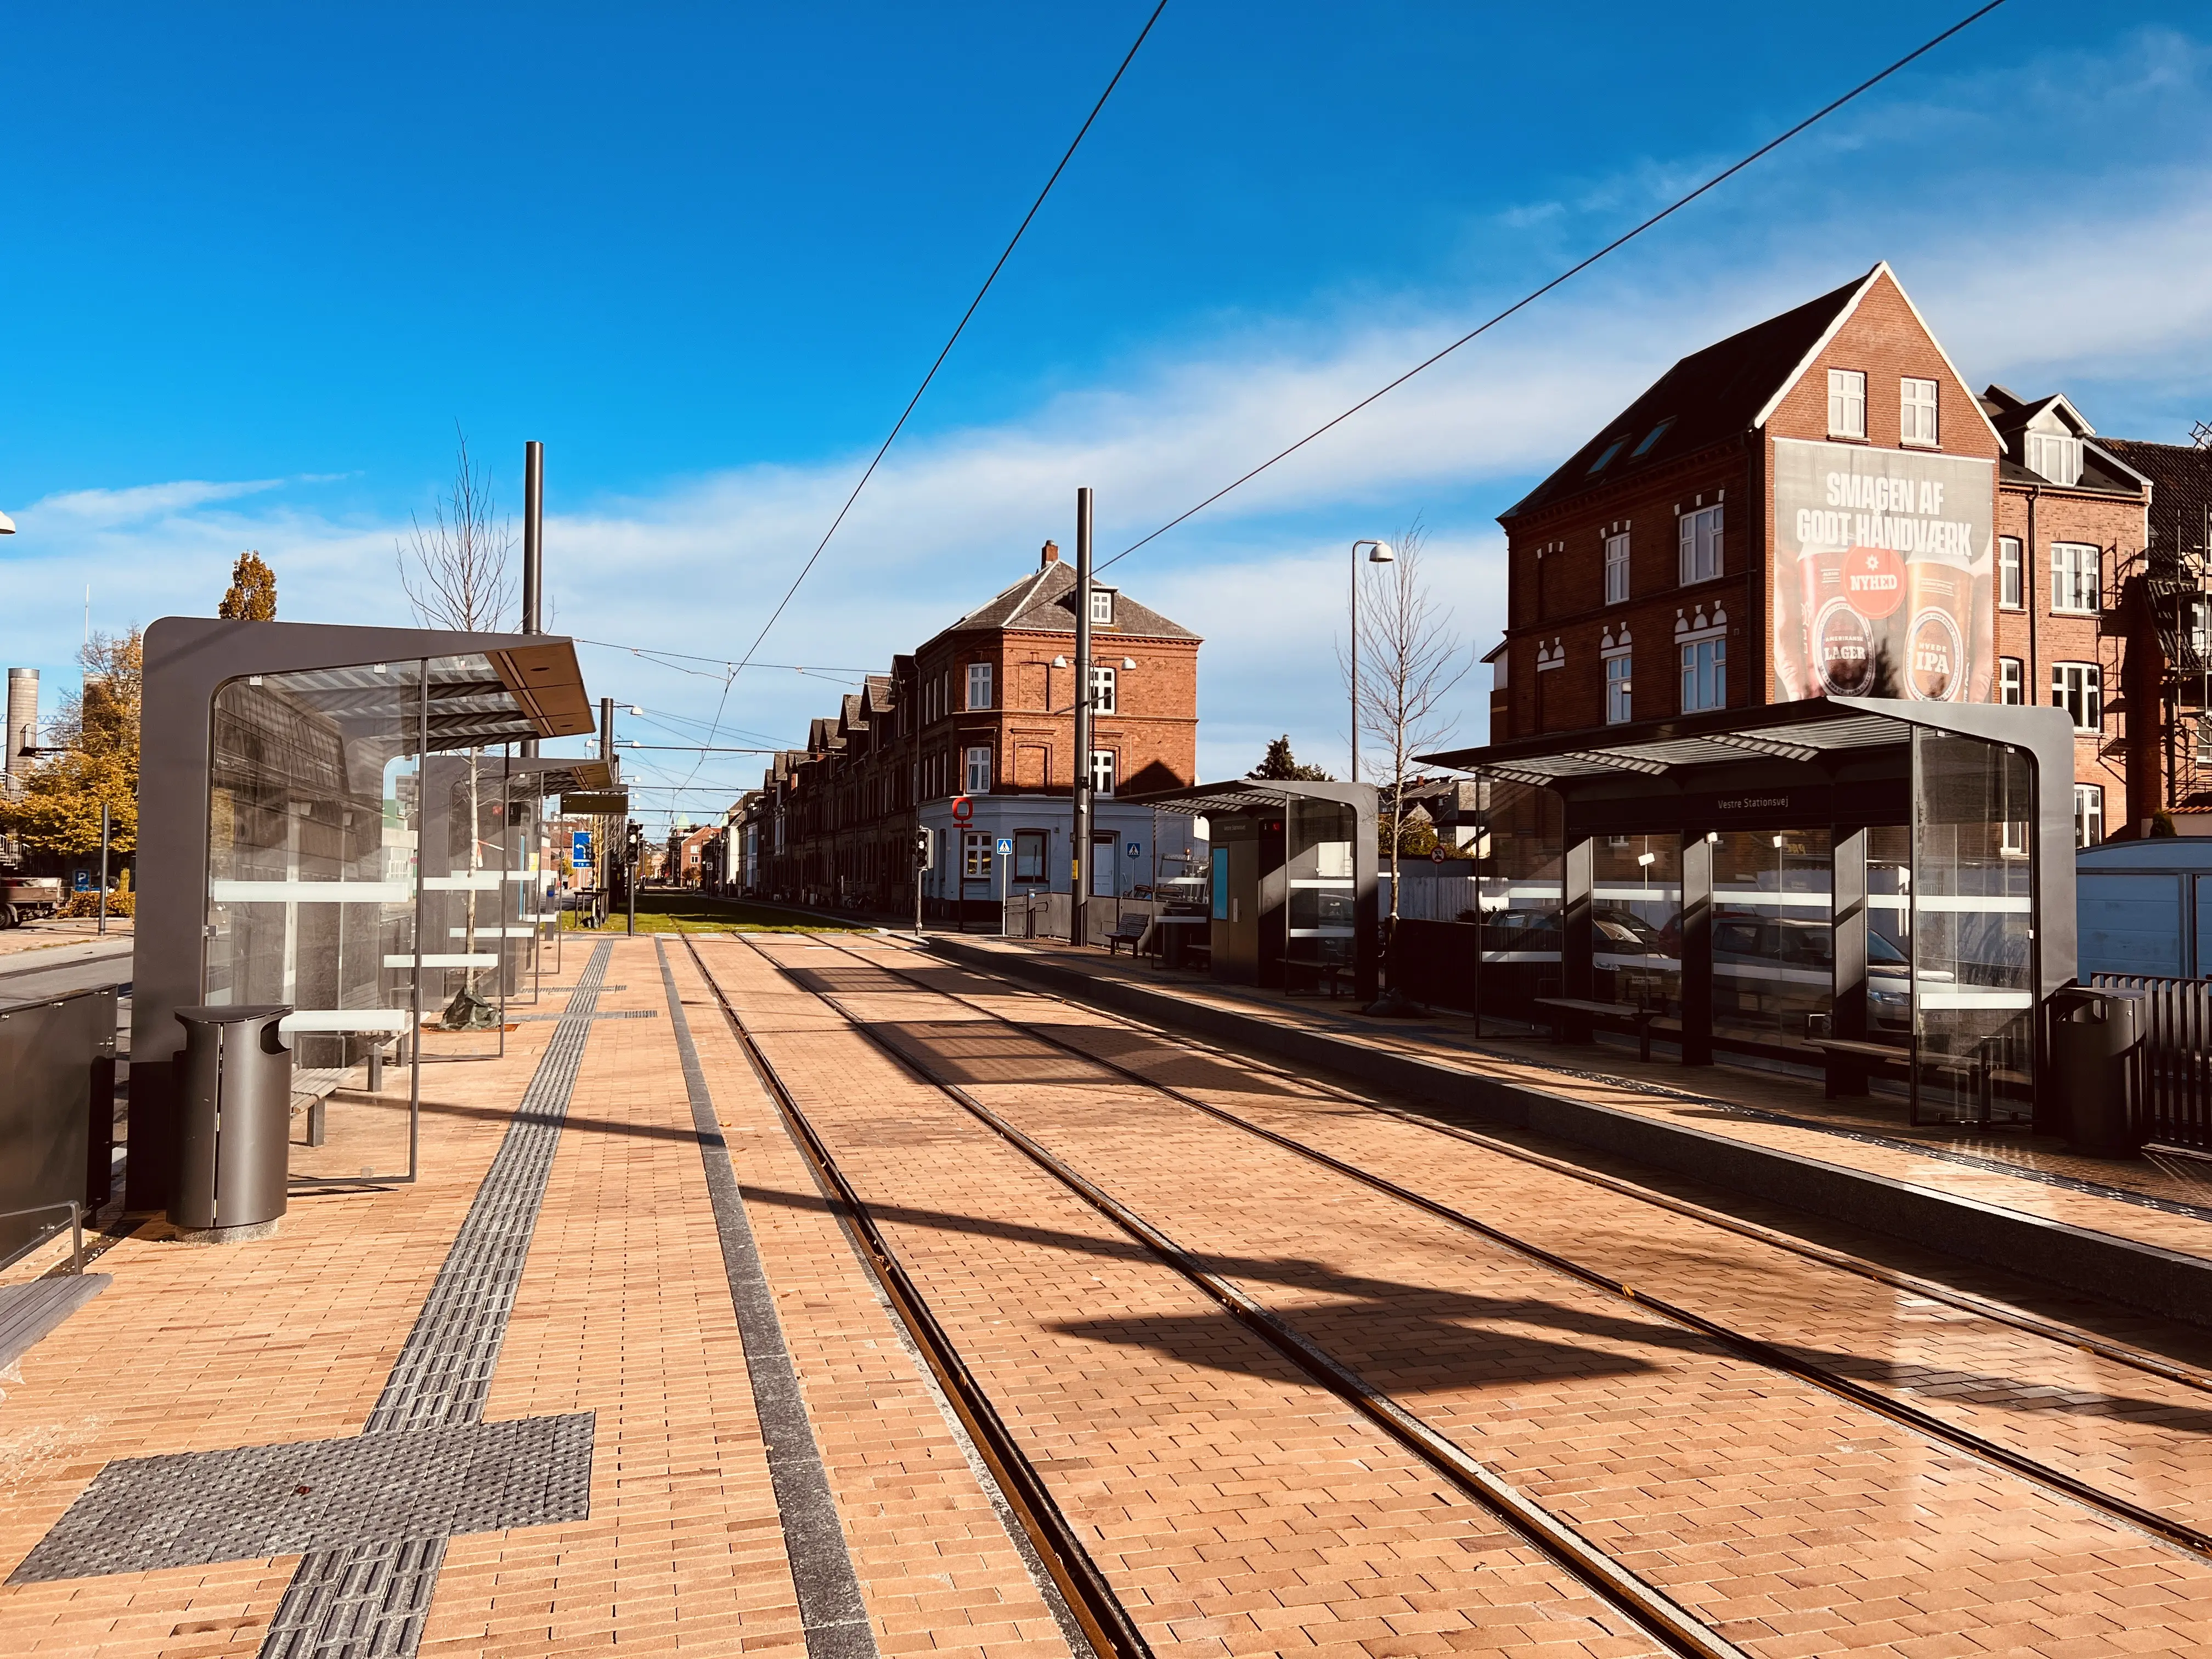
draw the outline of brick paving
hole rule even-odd
[[[1378,1382],[1404,1392],[1428,1415],[1753,1652],[1889,1651],[2189,1652],[2212,1641],[2212,1567],[1786,1376],[1725,1357],[1698,1339],[1164,1099],[1098,1079],[1072,1057],[1039,1050],[967,1011],[850,967],[826,969],[863,1016],[890,1023],[957,1066],[965,1085]],[[2146,1399],[2130,1372],[2116,1414],[2014,1413],[2007,1425],[2036,1453],[2075,1452],[2085,1472],[2128,1479],[2143,1498],[2201,1504],[2203,1396]],[[1540,1194],[1458,1161],[1439,1170],[1439,1136],[1372,1115],[1346,1132],[1363,1162],[1392,1136],[1400,1174],[1463,1201],[1470,1188],[1517,1224],[1541,1209],[1577,1236],[1589,1188]],[[1835,1275],[1784,1256],[1736,1273],[1731,1293],[1781,1322],[1827,1300]],[[1837,1334],[1886,1365],[1902,1338],[1907,1378],[1948,1377],[1956,1359],[1913,1352],[1941,1345],[1937,1327],[1892,1318]],[[2048,1345],[2011,1395],[2096,1406],[2100,1391]],[[1117,1316],[1084,1325],[1125,1341],[1174,1346],[1206,1321],[1154,1320],[1133,1331]],[[1707,1294],[1693,1251],[1683,1299]],[[1983,1328],[1983,1349],[2024,1339]]]
[[[2212,1209],[2212,1172],[2192,1166],[2089,1158],[2071,1154],[2054,1138],[1971,1129],[1914,1130],[1904,1126],[1902,1104],[1825,1101],[1819,1083],[1729,1065],[1688,1068],[1661,1058],[1646,1062],[1610,1044],[1561,1045],[1540,1038],[1475,1037],[1471,1019],[1449,1016],[1384,1022],[1361,1019],[1346,1005],[1229,985],[1054,945],[979,939],[965,943],[988,951],[1039,954],[1061,967],[1117,978],[1285,1024],[1322,1031],[1612,1108],[1868,1172],[1913,1186],[2212,1260],[2212,1222],[2026,1178],[2040,1173],[2124,1188],[2145,1196]],[[1886,1138],[1887,1146],[1714,1110],[1713,1100]],[[2013,1167],[2021,1176],[1933,1156],[1941,1150]],[[1640,1083],[1708,1099],[1666,1097],[1626,1085]]]
[[[864,1010],[960,1066],[981,1096],[1026,1127],[1756,1655],[2196,1652],[2212,1648],[2212,1568],[1695,1338],[1221,1125],[798,937],[762,948],[841,981]],[[1649,1639],[934,1090],[918,1083],[745,943],[705,937],[699,949],[811,1115],[1108,1579],[1160,1655],[1650,1654]],[[424,1655],[830,1652],[802,1623],[786,1535],[653,939],[616,940],[568,1109],[482,1414],[487,1426],[592,1414],[589,1516],[450,1539],[420,1641]],[[13,1572],[104,1467],[124,1459],[358,1437],[556,1026],[519,1019],[502,1060],[425,1067],[421,1183],[298,1198],[274,1238],[210,1249],[146,1224],[101,1257],[115,1282],[0,1378],[0,1571]],[[2211,1398],[1807,1264],[1759,1243],[1042,1002],[956,977],[1241,1114],[1640,1279],[2162,1509],[2205,1516]],[[665,951],[720,1127],[877,1651],[1060,1659],[1073,1650],[921,1368],[680,944]],[[0,1585],[0,1654],[256,1655],[299,1555]],[[324,1149],[295,1148],[295,1167],[350,1173],[399,1146],[404,1112],[341,1095]]]

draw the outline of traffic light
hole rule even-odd
[[[933,869],[935,832],[928,827],[918,827],[915,833],[915,837],[914,849],[916,868],[924,871]]]

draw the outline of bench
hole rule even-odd
[[[1851,1094],[1864,1093],[1864,1071],[1873,1067],[1889,1067],[1910,1082],[1916,1061],[1912,1050],[1894,1045],[1828,1036],[1810,1036],[1805,1046],[1821,1051],[1827,1060],[1825,1094],[1829,1099],[1839,1097],[1839,1079],[1848,1075],[1856,1086],[1847,1090]],[[1967,1055],[1920,1054],[1917,1065],[1970,1078],[1977,1108],[1975,1127],[1987,1127],[1993,1123],[1992,1093],[1995,1069],[1984,1053]]]
[[[1117,954],[1121,945],[1126,944],[1131,946],[1133,956],[1139,954],[1139,948],[1151,927],[1152,918],[1148,915],[1133,915],[1119,917],[1114,928],[1104,935],[1111,956]]]
[[[1540,997],[1534,1000],[1536,1006],[1554,1011],[1551,1021],[1555,1042],[1565,1042],[1568,1026],[1575,1017],[1618,1021],[1631,1026],[1638,1036],[1639,1059],[1650,1060],[1651,1025],[1662,1011],[1626,1003],[1562,997]]]
[[[1287,956],[1284,959],[1287,992],[1290,969],[1297,969],[1312,974],[1316,992],[1324,991],[1334,1000],[1343,994],[1342,977],[1351,970],[1351,963],[1323,957]]]

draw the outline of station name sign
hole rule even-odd
[[[1958,702],[1988,699],[1993,670],[1994,464],[1979,459],[1779,438],[1775,441],[1772,697],[1777,702],[1832,694]]]

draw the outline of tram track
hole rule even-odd
[[[1533,1242],[1389,1179],[989,1007],[832,940],[830,947],[870,969],[980,1013],[984,1018],[1366,1187],[1595,1290],[1621,1299],[1706,1339],[1737,1358],[1790,1377],[2198,1557],[2212,1561],[2212,1534],[2100,1486],[1786,1349]],[[973,1097],[876,1030],[827,993],[803,982],[795,970],[757,945],[754,948],[788,978],[828,1005],[874,1044],[956,1099],[1065,1183],[1073,1185],[1094,1206],[1116,1203]],[[1134,1232],[1131,1219],[1115,1214],[1115,1223]]]
[[[1561,1176],[1651,1206],[1803,1259],[2197,1391],[2212,1394],[2212,1375],[1971,1292],[1822,1245],[1664,1192],[1458,1125],[1451,1124],[1240,1052],[1029,985],[1004,981],[1010,993],[1077,1009],[1087,1018],[1134,1032],[1164,1045],[1297,1085],[1310,1095],[1362,1109]],[[1066,1040],[1033,1022],[1018,1020],[839,943],[833,947],[935,994],[964,1004],[1054,1047],[1157,1088],[1164,1087],[1134,1069]],[[929,962],[982,978],[981,971],[932,957]],[[901,954],[920,954],[911,947],[897,946]]]
[[[939,1091],[1206,1296],[1318,1386],[1339,1398],[1632,1622],[1664,1650],[1687,1659],[1750,1659],[1745,1652],[1652,1581],[1626,1568],[1565,1521],[1351,1367],[1334,1358],[1233,1282],[1206,1267],[1197,1254],[1099,1187],[954,1081],[882,1035],[749,938],[744,942],[781,977],[835,1012],[860,1036],[910,1076]],[[966,1418],[971,1410],[982,1430],[977,1437],[1023,1486],[1017,1509],[1027,1525],[1034,1516],[1062,1560],[1088,1567],[1073,1586],[1094,1615],[1104,1612],[1095,1598],[1103,1596],[1137,1644],[1098,1651],[1149,1651],[1035,1469],[959,1357],[829,1147],[734,1006],[695,943],[686,939],[694,960],[751,1062],[814,1162],[858,1220],[886,1288],[899,1287],[893,1301],[922,1346]]]

